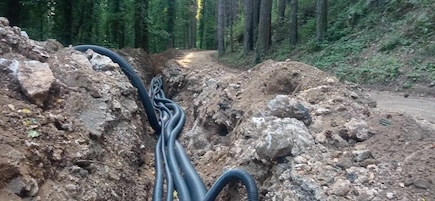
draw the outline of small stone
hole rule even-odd
[[[119,65],[113,62],[109,57],[95,53],[92,56],[91,60],[90,58],[90,63],[91,63],[94,70],[104,71],[113,70],[116,68],[119,68]]]
[[[310,114],[308,109],[301,104],[298,100],[290,97],[291,96],[285,95],[278,95],[267,104],[267,108],[269,109],[271,115],[274,116],[281,118],[285,118],[287,117],[291,118],[295,118],[303,122],[307,126],[311,125],[312,121],[312,118]]]
[[[395,196],[393,192],[387,192],[386,195],[389,200],[390,198],[390,200],[395,198]]]
[[[401,183],[400,181],[399,186],[403,188],[405,187],[405,184],[402,182]]]
[[[414,181],[413,183],[415,187],[422,189],[428,189],[430,185],[431,185],[429,181],[421,179]]]
[[[5,26],[9,26],[9,20],[8,19],[4,17],[0,17],[0,25]]]
[[[344,170],[350,168],[352,166],[352,162],[350,157],[342,156],[344,157],[341,157],[339,158],[337,163],[336,165]]]
[[[19,34],[23,37],[27,39],[29,39],[29,38],[28,34],[24,31],[21,31],[21,34]]]
[[[435,81],[433,81],[427,86],[430,87],[434,87],[435,85]]]
[[[369,150],[356,150],[352,151],[352,153],[353,157],[354,155],[354,159],[356,162],[360,162],[373,157],[371,151]]]
[[[358,94],[354,92],[350,92],[350,97],[354,99],[358,99],[359,98]]]
[[[307,159],[305,157],[301,156],[296,156],[294,159],[295,163],[300,164],[306,164],[307,163]]]
[[[70,192],[73,192],[77,190],[77,189],[76,185],[72,184],[67,184],[66,186],[65,184],[65,189]]]
[[[324,144],[326,141],[326,136],[322,133],[318,133],[317,135],[316,133],[315,140],[316,142],[322,144]]]
[[[331,189],[331,193],[335,195],[341,196],[345,196],[350,190],[350,181],[341,179],[339,179],[332,185]]]
[[[324,108],[320,108],[316,110],[315,113],[317,116],[327,115],[331,113],[331,110],[329,109]]]
[[[210,80],[206,80],[205,83],[207,87],[216,88],[218,84],[218,82],[217,81],[213,79],[208,79]]]
[[[333,85],[337,83],[338,81],[336,79],[329,77],[327,78],[326,79],[326,83],[329,85]]]
[[[348,135],[348,137],[344,137],[340,135],[344,139],[352,139],[362,142],[360,141],[364,141],[370,138],[371,136],[370,134],[368,125],[366,121],[352,118],[349,122],[345,124],[346,130],[347,128],[347,133],[344,134]]]

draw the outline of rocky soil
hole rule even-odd
[[[282,62],[266,61],[247,71],[239,71],[220,65],[214,61],[214,51],[207,52],[187,52],[185,57],[166,63],[165,74],[174,99],[184,106],[190,118],[182,138],[196,165],[210,186],[225,169],[239,167],[251,172],[258,182],[262,200],[435,200],[435,130],[406,113],[387,112],[376,108],[377,104],[358,86],[350,83],[342,84],[333,77],[308,65],[291,61]],[[222,200],[239,200],[239,195],[243,195],[243,188],[232,188],[227,191]],[[427,108],[428,112],[435,112],[433,108]]]
[[[337,79],[308,65],[291,61],[282,62],[266,61],[247,71],[241,71],[225,67],[216,62],[213,51],[181,52],[172,49],[163,54],[150,56],[141,50],[131,49],[118,50],[135,67],[146,83],[157,73],[163,73],[166,82],[165,91],[186,110],[187,123],[180,139],[209,188],[225,170],[238,167],[250,172],[256,178],[261,200],[435,200],[435,131],[422,121],[417,121],[407,113],[386,112],[378,109],[375,102],[357,85],[340,83]],[[53,40],[41,42],[31,40],[17,27],[9,27],[6,19],[0,19],[0,200],[150,200],[154,177],[153,149],[155,144],[155,136],[147,121],[136,92],[118,66],[108,58],[92,52],[80,53]],[[219,200],[242,200],[245,195],[243,187],[232,183],[220,196]]]

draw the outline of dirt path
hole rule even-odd
[[[425,97],[413,97],[405,98],[397,94],[390,92],[385,92],[373,91],[369,93],[373,99],[377,101],[378,107],[385,110],[393,112],[401,112],[410,114],[415,116],[419,119],[424,119],[430,122],[435,124],[435,98]]]
[[[401,95],[391,92],[383,92],[374,90],[370,90],[369,94],[377,103],[377,107],[381,110],[388,112],[406,113],[414,117],[421,122],[435,129],[435,98],[431,97],[413,97],[405,98]],[[217,62],[214,55],[217,51],[184,51],[184,56],[178,59],[179,63],[186,67],[206,69],[211,68],[220,68],[235,73],[240,71],[236,69],[230,68],[223,66]]]

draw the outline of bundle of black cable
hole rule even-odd
[[[163,199],[163,186],[165,178],[166,180],[166,200],[169,201],[173,200],[175,189],[180,201],[213,201],[227,184],[232,181],[241,181],[246,187],[249,201],[258,201],[258,194],[255,180],[246,172],[240,169],[233,169],[225,172],[207,192],[207,190],[203,181],[198,174],[184,150],[183,146],[176,140],[183,129],[186,118],[185,114],[178,104],[171,100],[166,98],[162,88],[162,79],[160,75],[153,78],[148,93],[141,79],[136,73],[131,65],[126,62],[121,56],[106,48],[93,45],[82,45],[74,47],[76,50],[84,52],[90,48],[97,53],[110,57],[114,62],[118,63],[134,87],[136,87],[152,128],[159,134],[157,143],[155,149],[155,174],[156,174],[153,193],[153,201],[159,201]]]

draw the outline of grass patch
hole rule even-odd
[[[342,66],[337,69],[336,72],[337,77],[342,80],[346,80],[351,81],[357,83],[370,83],[368,84],[377,83],[382,83],[384,84],[390,82],[396,78],[400,75],[401,62],[397,59],[395,57],[383,55],[378,55],[378,56],[370,58],[367,60],[363,61],[360,67],[354,67]]]

